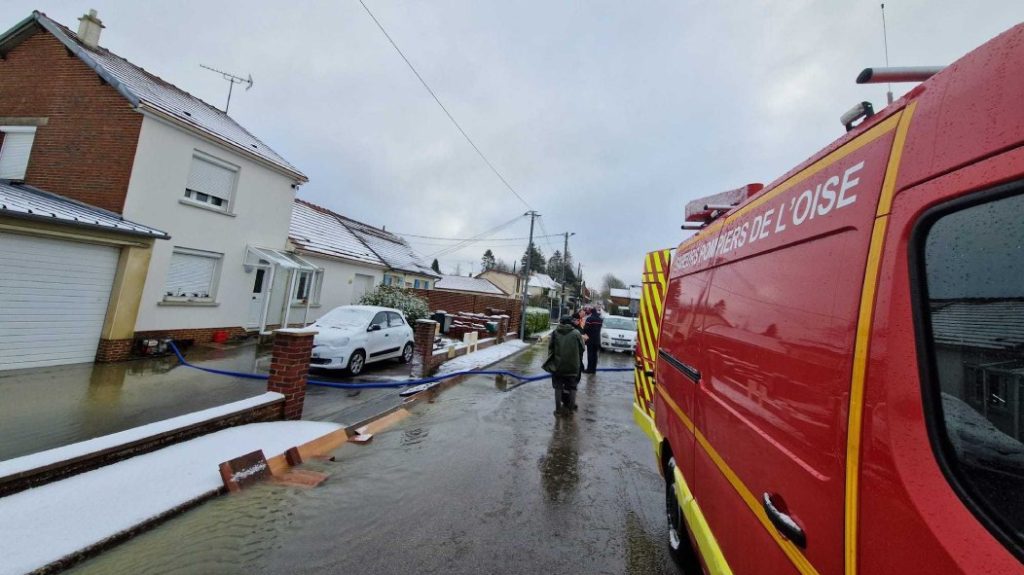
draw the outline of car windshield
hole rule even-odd
[[[339,307],[326,314],[316,322],[317,326],[334,328],[355,327],[363,327],[367,326],[373,317],[375,312],[371,310],[348,307]]]
[[[603,327],[606,329],[612,329],[633,331],[637,330],[636,322],[633,318],[617,317],[606,317],[603,322]]]

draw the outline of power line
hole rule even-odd
[[[527,214],[522,214],[506,222],[479,234],[471,238],[433,253],[428,257],[438,257],[459,251],[473,243],[481,241],[487,236],[502,230],[510,226],[518,221]]]
[[[457,129],[490,169],[495,174],[508,190],[528,208],[533,209],[530,205],[511,185],[484,154],[445,106],[391,37],[363,0],[358,0],[361,5],[417,78]]]
[[[476,238],[453,238],[408,234],[400,232],[391,232],[398,236],[432,240],[453,241],[468,241]],[[488,240],[494,242],[513,241],[519,241],[526,240],[529,238],[525,237],[495,238],[491,238]],[[549,237],[561,237],[562,234],[554,234]],[[547,237],[549,236],[534,236],[534,238]],[[420,244],[424,242],[416,242]]]

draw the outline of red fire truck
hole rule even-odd
[[[842,118],[849,132],[768,186],[751,185],[690,204],[686,212],[689,225],[700,230],[675,249],[646,255],[636,372],[635,419],[652,441],[665,482],[669,545],[676,558],[695,557],[706,573],[762,574],[1022,573],[1024,554],[1024,25],[1016,26],[942,70],[896,69],[865,71],[860,78],[925,80],[877,114],[863,104]]]

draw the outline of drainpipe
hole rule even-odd
[[[275,276],[276,265],[271,265],[269,268],[269,279],[267,283],[267,291],[263,305],[259,328],[259,333],[262,334],[266,332],[266,326],[268,313],[273,292],[273,288]]]

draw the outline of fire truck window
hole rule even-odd
[[[1018,538],[1024,531],[1024,222],[1024,194],[977,203],[938,217],[927,232],[923,244],[927,315],[931,328],[930,354],[934,371],[931,391],[935,394],[934,411],[942,413],[940,429],[946,462],[965,499],[1001,530]]]

